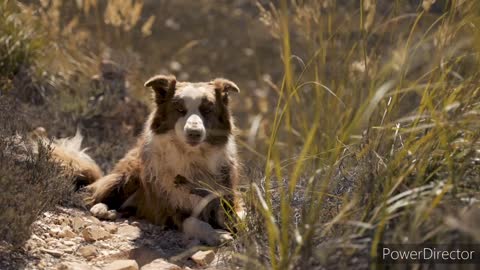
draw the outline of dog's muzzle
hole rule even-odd
[[[202,119],[197,115],[193,114],[187,119],[186,124],[184,130],[187,143],[191,145],[196,145],[200,143],[204,140],[205,136],[205,130]]]

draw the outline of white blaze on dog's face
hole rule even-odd
[[[228,106],[228,92],[231,91],[239,92],[238,88],[234,83],[224,79],[219,79],[209,82],[190,83],[188,82],[177,82],[174,77],[163,76],[159,75],[152,78],[146,82],[145,86],[150,86],[154,89],[154,93],[156,108],[151,126],[152,131],[156,134],[164,134],[168,132],[173,132],[178,139],[188,145],[194,147],[204,143],[215,145],[221,145],[226,144],[231,133],[232,126],[230,114]]]
[[[206,132],[205,122],[209,120],[206,119],[213,110],[215,99],[212,91],[201,85],[188,84],[177,91],[172,101],[175,107],[183,116],[177,119],[175,126],[175,134],[183,141],[192,146],[196,146],[206,140]]]

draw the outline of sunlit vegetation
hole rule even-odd
[[[480,5],[474,1],[451,0],[433,1],[314,0],[310,1],[86,1],[2,1],[0,7],[0,100],[6,96],[20,100],[22,109],[29,115],[29,129],[42,124],[54,136],[72,135],[78,126],[86,132],[86,145],[94,147],[91,155],[108,170],[134,140],[145,118],[150,95],[141,85],[153,73],[173,73],[180,80],[208,80],[220,76],[236,81],[243,91],[232,99],[239,130],[238,140],[244,163],[244,197],[249,213],[234,242],[223,248],[232,252],[231,265],[251,269],[295,269],[369,267],[380,243],[438,243],[451,245],[480,242],[478,226],[480,175]],[[112,74],[120,78],[110,85],[105,78]]]

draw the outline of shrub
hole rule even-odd
[[[0,23],[0,87],[3,88],[22,68],[29,67],[33,62],[34,57],[38,53],[38,49],[42,46],[42,41],[35,33],[35,29],[32,24],[31,27],[25,27],[17,13],[18,12],[10,1],[0,0]],[[0,89],[0,91],[4,91],[6,89]]]
[[[5,241],[16,246],[24,242],[30,236],[30,226],[42,212],[50,209],[69,195],[72,189],[70,172],[65,171],[52,159],[49,146],[39,143],[34,143],[27,132],[28,128],[22,114],[15,108],[20,105],[11,99],[0,97],[0,217],[1,221],[0,226],[0,241]]]

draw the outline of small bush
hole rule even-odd
[[[0,0],[0,22],[0,87],[5,84],[24,67],[31,64],[34,57],[41,45],[41,39],[39,39],[35,33],[35,29],[22,27],[22,23],[19,17],[9,1]]]
[[[27,125],[19,112],[14,109],[17,104],[10,99],[0,97],[0,221],[0,241],[5,241],[14,245],[19,245],[30,237],[30,226],[41,213],[51,208],[70,194],[72,185],[69,173],[63,170],[51,157],[51,150],[49,146],[34,142],[28,138]]]

